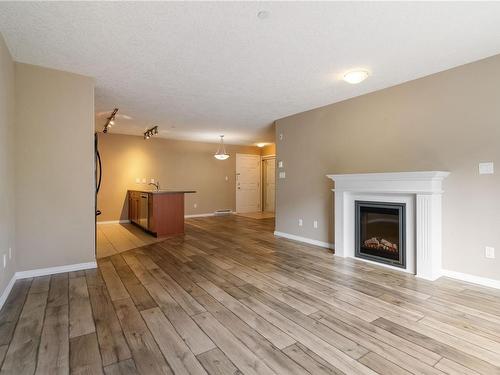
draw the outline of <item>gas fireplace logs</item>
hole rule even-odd
[[[373,237],[369,239],[364,241],[363,246],[367,248],[373,249],[382,250],[393,252],[398,252],[398,248],[397,244],[391,243],[391,242],[387,240],[382,238]]]

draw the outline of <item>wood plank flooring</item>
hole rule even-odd
[[[145,232],[133,224],[129,223],[118,224],[118,223],[105,223],[97,225],[97,258],[101,258],[111,256],[132,249],[161,241],[161,239],[155,237]]]
[[[124,251],[116,251],[98,260],[98,269],[17,281],[0,315],[0,374],[287,374],[416,374],[500,374],[500,291],[443,278],[434,283],[351,259],[335,258],[330,250],[273,237],[274,219],[255,219],[233,215],[225,217],[188,219],[185,234]],[[134,241],[125,232],[116,242]]]

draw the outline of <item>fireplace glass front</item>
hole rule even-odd
[[[355,226],[356,232],[355,255],[356,257],[404,268],[406,267],[405,235],[405,203],[355,201]]]

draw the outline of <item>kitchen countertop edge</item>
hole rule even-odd
[[[191,193],[196,193],[196,191],[192,190],[161,190],[157,191],[151,190],[142,190],[132,189],[128,189],[128,193],[129,192],[150,193],[155,195],[164,194],[172,194]]]

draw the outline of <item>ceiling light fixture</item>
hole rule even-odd
[[[109,128],[115,124],[115,117],[119,109],[117,108],[115,108],[112,112],[110,116],[108,117],[106,122],[104,126],[103,133],[107,133]]]
[[[226,152],[223,140],[224,136],[225,135],[221,135],[220,138],[221,138],[220,141],[219,147],[217,151],[214,155],[215,158],[219,160],[224,160],[230,157],[230,155]]]
[[[268,11],[262,10],[257,13],[257,17],[260,19],[267,19],[269,16],[270,15]]]
[[[144,139],[148,139],[155,135],[157,135],[159,133],[158,128],[158,126],[155,126],[149,129],[144,132]]]
[[[351,84],[357,84],[365,80],[369,75],[368,71],[364,70],[353,70],[344,74],[343,79],[347,82]]]

